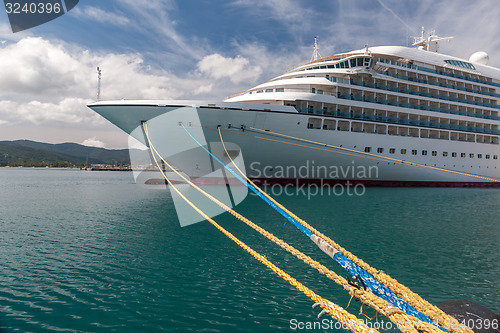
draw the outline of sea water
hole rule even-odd
[[[299,332],[303,326],[315,324],[318,311],[311,308],[312,301],[260,263],[206,221],[186,227],[180,226],[169,191],[136,186],[129,172],[90,172],[71,170],[0,168],[0,327],[7,332],[159,332]],[[444,188],[367,188],[358,194],[291,191],[278,195],[279,201],[318,229],[373,266],[384,271],[434,304],[453,299],[469,299],[499,312],[500,259],[500,189]],[[228,214],[215,218],[220,224],[295,278],[322,296],[344,307],[361,318],[359,302],[352,300],[343,289]],[[347,274],[320,251],[301,233],[256,197],[250,195],[236,208],[240,213],[342,275]],[[334,321],[325,326],[314,331],[336,331]],[[376,314],[365,306],[362,311],[371,317]]]

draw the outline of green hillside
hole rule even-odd
[[[83,166],[88,159],[88,163],[99,164],[126,165],[130,164],[129,153],[127,149],[114,150],[85,146],[74,143],[51,144],[25,140],[19,140],[15,141],[0,141],[0,166],[51,166],[58,167]]]

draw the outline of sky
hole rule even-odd
[[[96,100],[97,84],[96,66],[102,68],[101,99],[194,99],[218,101],[229,95],[249,88],[279,75],[289,66],[311,58],[315,36],[319,37],[320,54],[324,56],[362,48],[366,45],[411,45],[411,36],[419,36],[422,25],[443,37],[456,36],[454,40],[441,44],[441,52],[467,59],[476,51],[486,51],[490,56],[490,65],[500,68],[500,4],[498,0],[229,0],[81,0],[74,9],[55,20],[22,32],[12,33],[5,10],[0,10],[0,140],[26,139],[51,143],[72,142],[107,148],[127,148],[128,136],[85,106]]]

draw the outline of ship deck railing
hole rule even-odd
[[[469,93],[473,93],[495,97],[500,98],[500,94],[493,93],[482,91],[447,84],[443,83],[410,77],[402,75],[391,73],[381,71],[377,71],[377,73],[393,77],[399,79],[420,83],[432,85],[446,88],[469,92]],[[459,100],[463,103],[469,103],[469,101]],[[489,107],[499,107],[498,105]]]
[[[400,93],[409,94],[417,96],[432,98],[443,100],[450,101],[467,104],[493,108],[500,109],[500,105],[472,101],[446,96],[433,94],[411,90],[392,87],[385,85],[376,84],[372,83],[346,79],[343,78],[329,77],[330,81],[339,83],[348,84],[382,90],[390,91]],[[379,72],[381,74],[388,75],[397,78],[401,78],[402,76],[394,74]],[[416,82],[417,81],[427,81],[425,80],[415,79],[411,78]]]
[[[488,81],[472,78],[457,74],[449,73],[431,69],[416,65],[404,63],[388,59],[380,58],[375,59],[380,62],[397,66],[416,70],[423,71],[435,74],[451,77],[483,84],[498,87],[500,87],[500,84],[498,83]]]
[[[430,106],[399,102],[378,98],[372,98],[364,96],[335,93],[330,94],[326,93],[321,90],[316,90],[315,94],[322,94],[331,96],[346,100],[352,100],[361,102],[379,104],[418,110],[429,111],[450,114],[484,119],[500,121],[500,116],[495,116],[468,112],[452,109],[442,108]],[[311,93],[311,90],[302,88],[281,88],[280,92],[300,92]],[[339,83],[348,84],[352,82],[351,80],[336,78],[329,78],[333,81],[337,79]],[[436,96],[436,98],[441,96],[434,95]]]
[[[393,101],[389,101],[384,99],[376,99],[363,96],[359,96],[342,94],[337,94],[337,97],[343,99],[380,104],[400,107],[421,110],[438,112],[459,115],[487,119],[496,120],[500,120],[500,117],[473,113],[466,112],[457,110],[447,109],[435,107],[405,103]]]
[[[380,122],[391,124],[416,126],[434,129],[439,129],[463,131],[484,134],[500,135],[500,130],[480,128],[469,126],[461,126],[453,124],[445,124],[423,121],[380,116],[371,115],[349,112],[326,110],[320,109],[296,107],[297,111],[301,113],[313,114],[318,115],[331,116],[348,119],[361,120]]]

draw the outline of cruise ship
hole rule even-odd
[[[422,27],[422,35],[414,39],[413,47],[393,46],[367,46],[357,50],[320,58],[316,40],[312,59],[289,68],[281,75],[245,91],[231,96],[220,102],[156,100],[99,101],[87,106],[146,145],[141,123],[159,123],[151,131],[157,144],[162,146],[167,159],[195,180],[211,173],[216,167],[212,158],[207,162],[206,152],[193,147],[182,153],[176,146],[194,138],[168,135],[176,127],[189,131],[201,131],[205,139],[202,145],[209,151],[223,158],[220,146],[221,138],[231,146],[230,155],[241,156],[248,177],[262,183],[292,183],[310,182],[319,184],[348,182],[388,186],[500,186],[499,138],[500,134],[500,69],[488,65],[489,56],[484,52],[477,52],[467,60],[439,53],[439,43],[453,37],[441,38],[433,33],[427,35]],[[193,112],[196,120],[188,121],[181,115]]]

